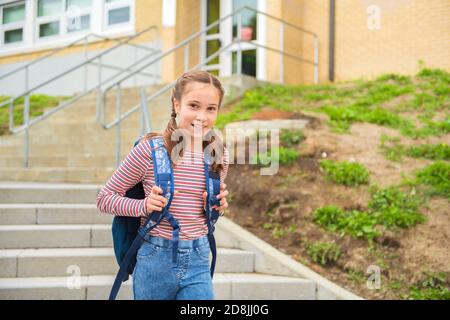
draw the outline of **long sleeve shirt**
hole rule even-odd
[[[101,212],[115,215],[141,217],[141,226],[144,222],[147,214],[145,206],[145,199],[133,199],[125,197],[125,192],[141,181],[147,198],[154,184],[153,161],[149,141],[142,141],[132,149],[99,192],[97,198],[97,207]],[[185,149],[183,156],[177,165],[173,166],[174,182],[174,189],[179,191],[173,198],[169,210],[180,225],[180,239],[187,240],[196,239],[207,234],[208,230],[206,223],[206,218],[203,212],[203,199],[202,194],[206,190],[203,160],[204,156],[202,152],[192,152]],[[152,235],[168,239],[172,239],[172,227],[167,220],[163,219],[159,225],[149,232]],[[224,182],[228,171],[229,159],[229,153],[226,147],[223,154],[223,169],[220,174],[220,181]]]

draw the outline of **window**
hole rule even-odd
[[[67,31],[68,33],[83,31],[91,29],[91,18],[92,4],[92,0],[66,0],[66,19]]]
[[[64,43],[69,43],[91,32],[97,34],[110,37],[130,35],[135,32],[134,22],[135,0],[7,0],[0,0],[0,54],[9,54],[18,53],[25,49],[29,51],[43,47],[47,48],[60,46]],[[96,41],[101,38],[91,37],[87,41]]]
[[[38,0],[37,9],[37,37],[41,39],[49,37],[53,37],[82,31],[89,31],[91,27],[91,16],[92,0]]]
[[[131,0],[105,0],[105,27],[107,28],[111,26],[126,24],[131,22]]]
[[[25,3],[15,3],[11,5],[7,5],[0,7],[0,22],[1,20],[0,28],[1,34],[0,39],[2,39],[1,44],[17,44],[23,42],[25,25]]]

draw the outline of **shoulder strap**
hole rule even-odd
[[[128,280],[128,267],[136,253],[144,241],[144,238],[148,232],[159,224],[163,218],[167,219],[174,229],[173,234],[174,241],[173,260],[176,263],[176,254],[179,235],[179,225],[168,210],[173,197],[174,186],[172,169],[170,160],[162,138],[158,137],[149,140],[152,154],[154,170],[155,184],[159,186],[163,191],[163,195],[169,200],[163,212],[151,212],[143,226],[139,227],[138,234],[131,245],[121,263],[110,293],[109,300],[113,300],[116,298],[122,282]],[[135,146],[139,143],[140,139],[135,142]]]
[[[204,167],[205,177],[205,182],[207,194],[207,198],[205,208],[206,221],[208,228],[208,239],[212,256],[210,271],[211,278],[213,278],[215,268],[217,253],[216,242],[214,236],[215,225],[220,215],[218,211],[214,208],[211,208],[216,205],[220,207],[220,200],[216,198],[220,193],[220,175],[217,173],[212,171],[210,167],[211,161],[209,155],[205,155]]]
[[[168,153],[164,145],[163,137],[155,137],[149,140],[152,154],[155,184],[161,188],[163,192],[162,196],[167,197],[168,203],[163,210],[167,211],[170,206],[173,197],[174,189],[174,185],[172,168]],[[143,226],[139,229],[138,233],[143,237],[147,234],[151,227],[152,227],[159,223],[167,212],[156,212],[158,213],[151,213]]]

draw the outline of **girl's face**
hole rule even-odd
[[[181,101],[177,101],[174,97],[174,107],[178,115],[177,122],[178,128],[186,130],[191,136],[193,140],[200,139],[212,129],[217,117],[220,98],[219,90],[212,85],[199,82],[190,82],[187,86],[184,93],[182,95]]]

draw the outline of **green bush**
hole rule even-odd
[[[328,230],[339,233],[342,235],[349,235],[355,238],[363,238],[370,241],[381,234],[375,227],[377,222],[376,218],[368,213],[355,210],[349,211],[345,211],[333,205],[324,207],[315,210],[313,214],[313,221],[317,224]]]
[[[339,184],[350,186],[355,186],[364,184],[368,184],[369,180],[369,174],[367,170],[364,166],[360,164],[355,162],[343,161],[339,162],[326,159],[320,161],[320,166],[325,172],[327,178]]]
[[[307,250],[307,254],[310,256],[313,261],[319,264],[324,266],[331,265],[337,262],[341,255],[342,254],[340,246],[333,243],[322,242],[318,242],[308,246]]]
[[[325,206],[317,209],[313,212],[313,222],[327,230],[341,234],[341,236],[348,235],[354,238],[362,238],[371,241],[382,234],[383,229],[409,228],[425,221],[425,217],[418,211],[418,207],[421,202],[421,200],[413,196],[407,195],[394,187],[389,187],[384,189],[378,188],[372,190],[372,195],[368,205],[368,211],[364,211],[354,210],[346,211],[334,205]]]
[[[371,199],[368,204],[369,209],[372,215],[376,217],[377,223],[388,229],[405,228],[409,228],[425,221],[425,217],[417,210],[421,200],[415,196],[408,195],[402,192],[397,187],[388,187],[386,188],[377,190],[372,192]]]
[[[274,157],[272,161],[276,162],[277,160],[280,165],[289,165],[293,163],[297,160],[299,156],[299,152],[295,149],[282,147],[279,147],[269,151],[265,153],[260,153],[256,155],[256,163],[261,166],[267,163],[268,159],[271,159],[272,153],[273,151],[274,153]]]
[[[414,286],[411,287],[408,294],[404,298],[411,300],[450,300],[450,295],[448,275],[444,272],[424,272],[423,275],[424,279],[417,281]]]
[[[416,181],[432,187],[432,193],[435,194],[444,196],[450,199],[450,164],[441,161],[437,161],[416,172]]]
[[[296,130],[282,129],[280,133],[280,140],[283,145],[287,147],[294,147],[298,145],[304,140],[304,136],[301,130]]]
[[[425,158],[435,160],[450,160],[450,145],[443,143],[438,144],[425,144],[414,146],[409,147],[405,152],[408,156],[416,158]]]

